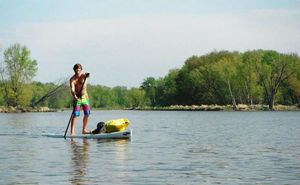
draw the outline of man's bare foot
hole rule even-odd
[[[88,131],[84,130],[83,132],[82,130],[82,134],[91,134],[91,131]]]

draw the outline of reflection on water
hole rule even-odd
[[[72,184],[85,184],[87,183],[85,179],[88,179],[84,177],[87,173],[87,170],[89,162],[90,162],[89,157],[89,149],[90,145],[87,139],[82,139],[81,143],[80,144],[80,140],[71,139],[71,146],[70,144],[72,151],[72,156],[71,160],[73,169],[72,176],[72,177],[70,180]]]
[[[101,179],[103,174],[107,176],[106,178],[109,178],[107,167],[117,166],[118,170],[111,172],[117,177],[121,179],[126,179],[126,174],[127,166],[126,162],[128,158],[128,154],[127,151],[128,147],[126,144],[131,141],[127,139],[101,139],[97,140],[81,139],[70,139],[70,145],[72,153],[71,158],[71,173],[70,182],[73,184],[92,184],[96,182]],[[100,172],[99,174],[92,178],[89,175],[92,170]],[[110,146],[110,151],[101,151],[107,147],[105,146]],[[99,160],[93,164],[92,163],[95,159]],[[94,146],[93,150],[91,152],[91,145]],[[95,152],[95,145],[97,147]]]

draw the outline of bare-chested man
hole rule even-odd
[[[77,120],[80,115],[81,106],[83,108],[84,114],[83,123],[82,134],[88,134],[91,132],[87,130],[90,112],[90,103],[87,91],[87,85],[86,78],[88,78],[90,74],[88,73],[83,73],[81,64],[75,64],[73,68],[75,74],[71,77],[70,81],[70,85],[71,91],[73,98],[73,113],[71,125],[71,135],[75,135],[75,125]]]

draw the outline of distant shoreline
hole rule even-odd
[[[35,108],[27,107],[0,107],[0,113],[21,113],[38,112],[58,112],[62,110],[60,109],[54,109],[46,107],[39,107]]]
[[[247,112],[256,111],[270,111],[267,105],[252,105],[239,104],[238,106],[237,104],[237,109],[234,109],[232,105],[189,105],[191,106],[183,105],[175,105],[164,107],[140,107],[122,108],[118,109],[108,108],[105,109],[101,108],[92,108],[92,110],[130,110],[151,111],[243,111]],[[28,108],[18,107],[20,108],[10,107],[0,107],[0,113],[13,113],[46,112],[61,112],[67,110],[72,110],[69,108],[65,108],[55,109],[46,107]],[[274,111],[300,111],[300,107],[299,107],[295,105],[274,105]]]
[[[139,107],[128,109],[126,110],[138,110],[167,111],[250,111],[272,111],[270,110],[269,110],[268,105],[252,105],[239,104],[238,106],[237,104],[237,109],[234,109],[232,105],[192,105],[188,106],[182,105],[175,105],[164,107]],[[290,106],[284,105],[274,105],[274,109],[273,111],[300,111],[300,108],[295,105],[288,105]]]

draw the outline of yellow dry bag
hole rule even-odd
[[[111,120],[106,121],[105,124],[106,133],[117,132],[121,131],[126,130],[130,123],[130,121],[128,119],[122,118],[121,119]]]

